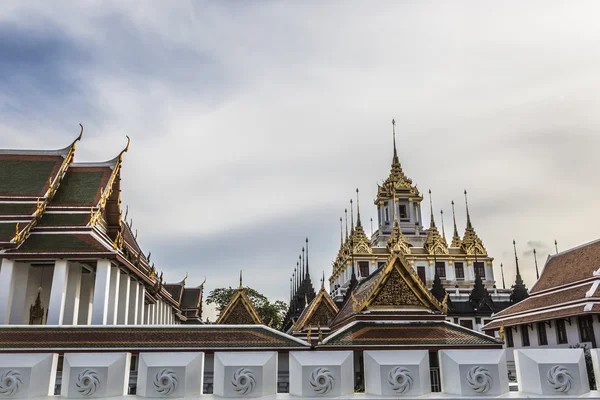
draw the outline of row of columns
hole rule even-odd
[[[38,293],[47,316],[46,325],[131,325],[154,324],[173,324],[177,323],[170,305],[160,300],[155,304],[145,305],[146,289],[144,283],[136,280],[106,259],[98,259],[95,273],[80,264],[66,260],[56,260],[53,267],[35,267],[9,259],[2,259],[0,266],[0,324],[29,324],[29,306],[35,303]]]

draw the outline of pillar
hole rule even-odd
[[[91,323],[94,325],[107,325],[109,321],[108,317],[109,315],[109,302],[110,292],[111,274],[112,268],[109,260],[104,259],[97,261],[96,276],[94,287],[94,291],[92,311],[92,318]]]
[[[129,325],[137,325],[139,308],[138,304],[139,300],[139,291],[140,287],[137,280],[132,279],[130,280],[129,299],[129,309],[127,321],[126,323]]]
[[[144,320],[144,325],[150,325],[150,309],[151,311],[150,305],[146,304],[144,306],[144,316],[143,314]]]
[[[25,324],[29,322],[29,315],[28,310],[30,306],[26,304],[28,283],[30,266],[27,264],[16,263],[14,271],[14,285],[10,315],[9,324]],[[27,321],[24,320],[27,316]]]
[[[12,304],[15,276],[15,260],[3,259],[0,268],[0,322],[3,324],[8,324],[10,320],[10,313]]]
[[[117,312],[117,324],[122,325],[127,324],[128,320],[129,307],[131,278],[129,274],[121,273],[120,281],[119,286],[119,296]]]
[[[94,274],[86,270],[82,270],[81,284],[79,304],[79,310],[77,322],[77,325],[90,325],[91,323],[93,305],[94,295]]]
[[[79,315],[80,299],[82,272],[82,267],[80,264],[70,263],[68,265],[68,280],[66,296],[64,310],[63,325],[77,325]]]
[[[117,325],[118,308],[119,294],[120,272],[119,268],[115,266],[111,266],[110,284],[108,306],[108,316],[107,325]]]
[[[145,287],[143,283],[139,281],[138,285],[139,287],[138,296],[139,294],[138,306],[139,310],[137,316],[138,319],[137,322],[138,325],[142,325],[147,324],[147,323],[145,319],[145,311],[147,308],[145,305]]]
[[[48,316],[47,321],[47,325],[62,325],[64,320],[66,296],[69,272],[68,264],[67,260],[60,259],[55,262],[51,291],[50,292],[50,297],[47,314]]]

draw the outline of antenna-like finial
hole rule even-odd
[[[393,132],[393,138],[394,156],[394,161],[397,160],[398,155],[397,157],[396,140],[395,123],[395,119],[392,120]]]
[[[301,280],[304,276],[305,266],[306,266],[305,259],[305,249],[306,248],[302,247],[302,252],[301,269]]]
[[[306,239],[306,276],[308,277],[310,276],[309,267],[309,260],[308,255],[309,257],[308,248],[308,236]]]
[[[240,281],[240,286],[238,287],[242,288],[243,287],[242,282],[242,270],[240,270],[240,279],[239,277]]]
[[[343,235],[343,219],[344,218],[340,217],[340,233],[341,247],[342,247],[344,242]]]
[[[345,214],[345,224],[346,230],[345,228],[346,234],[346,242],[348,239],[348,228],[347,209],[344,210]]]
[[[534,257],[536,272],[536,279],[540,280],[539,279],[539,273],[537,259],[537,253],[535,248],[534,247],[533,252]]]
[[[324,285],[325,279],[324,270],[322,273],[322,278],[321,283],[322,281],[321,288],[323,291],[324,289]]]
[[[446,240],[444,224],[443,211],[444,210],[440,210],[441,218],[442,234],[444,241]]]
[[[353,212],[353,201],[354,200],[350,199],[351,217],[351,235],[354,231],[354,227]]]
[[[433,210],[432,201],[432,193],[430,189],[429,188],[429,192],[430,208],[430,214],[431,218],[430,225],[430,229],[437,227],[435,225]]]
[[[467,227],[472,227],[470,217],[468,205],[467,191],[465,189],[464,192],[465,200],[467,219]]]
[[[506,289],[504,274],[503,269],[503,265],[501,262],[501,272],[503,287],[503,289]]]
[[[373,236],[373,220],[374,219],[370,218],[370,226],[371,230],[370,232],[370,236]]]
[[[558,254],[559,251],[558,250],[557,241],[556,238],[554,243],[555,245],[556,254]]]
[[[520,277],[520,274],[518,262],[518,258],[516,248],[516,243],[514,239],[513,238],[513,243],[515,259],[516,267],[516,271],[517,281]]]
[[[357,187],[356,191],[357,197],[357,227],[360,227],[361,225],[360,213],[359,202],[359,190]]]

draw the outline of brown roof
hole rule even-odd
[[[15,349],[38,349],[42,350],[57,349],[140,349],[191,348],[200,350],[205,349],[235,348],[240,349],[263,348],[304,348],[308,346],[301,341],[285,334],[263,326],[210,326],[196,325],[194,326],[151,327],[145,326],[63,327],[51,326],[9,327],[0,327],[0,352]]]
[[[558,310],[554,310],[540,311],[533,315],[527,315],[520,317],[495,320],[483,327],[482,330],[494,330],[499,329],[502,325],[507,326],[513,326],[539,322],[544,321],[549,321],[554,319],[563,318],[580,315],[588,313],[600,313],[600,304],[594,304],[591,311],[587,312],[584,311],[585,304],[580,304]]]
[[[539,280],[530,290],[530,294],[586,279],[591,278],[594,271],[600,268],[600,240],[598,240],[555,255],[550,256],[545,265]]]
[[[532,296],[506,309],[494,314],[494,317],[500,317],[517,314],[542,308],[542,309],[559,305],[563,303],[584,299],[587,291],[591,289],[592,283],[584,285],[537,295]],[[595,294],[597,295],[599,289],[597,289]]]

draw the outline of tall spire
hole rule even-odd
[[[447,243],[446,240],[445,230],[444,223],[443,210],[440,210],[441,217],[442,233],[442,237],[444,242]]]
[[[537,255],[536,250],[534,247],[533,252],[534,257],[536,272],[536,279],[540,280],[539,279],[539,273],[537,259]]]
[[[399,163],[397,152],[396,143],[395,121],[395,120],[396,119],[392,119],[393,133],[393,144],[394,152],[393,159],[393,163]]]
[[[522,279],[520,273],[518,261],[518,258],[516,248],[516,243],[514,239],[513,241],[514,253],[515,257],[516,269],[516,283],[522,283]]]
[[[516,243],[513,239],[513,244],[515,257],[516,269],[516,278],[515,283],[512,287],[512,292],[510,296],[510,300],[513,304],[523,300],[528,297],[528,292],[520,274],[520,273],[516,248]]]
[[[347,209],[344,210],[345,214],[345,224],[346,230],[345,228],[346,235],[345,233],[346,241],[347,241],[349,237],[348,234],[348,228]]]
[[[434,216],[432,202],[432,193],[430,189],[429,189],[428,193],[429,191],[430,209],[430,229],[432,229],[436,227],[434,219]]]
[[[305,249],[306,248],[302,247],[302,252],[301,269],[301,281],[304,277],[305,271],[305,265],[306,267],[305,260]]]
[[[461,241],[457,228],[455,214],[455,208],[454,201],[452,201],[452,207],[453,221],[454,231],[451,244],[450,247],[454,247],[455,248],[460,247],[461,243]]]
[[[440,235],[438,230],[435,224],[433,210],[431,190],[429,190],[430,204],[430,214],[431,218],[430,227],[427,232],[427,237],[424,244],[424,248],[426,249],[429,254],[435,254],[440,252],[448,254],[447,245],[444,238]]]
[[[501,262],[501,275],[502,279],[503,289],[506,289],[505,280],[503,269],[503,265]]]
[[[354,227],[353,210],[353,201],[354,200],[350,199],[351,217],[351,231],[350,229],[351,236],[354,231]]]
[[[290,278],[290,304],[292,303],[293,295],[293,289],[292,278]]]
[[[467,220],[467,228],[472,228],[472,224],[471,223],[469,210],[468,205],[467,191],[465,190],[464,189],[465,204],[466,208]]]
[[[359,203],[359,190],[357,187],[356,191],[357,197],[357,227],[361,226],[360,212]]]
[[[344,242],[343,233],[343,220],[341,216],[340,219],[340,238],[341,242],[340,246],[342,247]]]
[[[464,193],[465,197],[465,202],[467,217],[467,224],[463,238],[461,242],[461,247],[466,254],[473,255],[479,254],[483,255],[487,255],[487,252],[481,240],[478,236],[473,227],[471,223],[469,210],[468,205],[467,192],[465,189]]]
[[[305,266],[306,272],[305,271],[306,277],[310,277],[309,266],[309,260],[308,255],[309,257],[308,250],[308,236],[306,239],[306,268]]]
[[[292,278],[291,278],[293,290],[293,297],[295,297],[296,293],[296,284],[295,286],[296,278],[296,269],[294,269],[294,272],[292,274]]]

